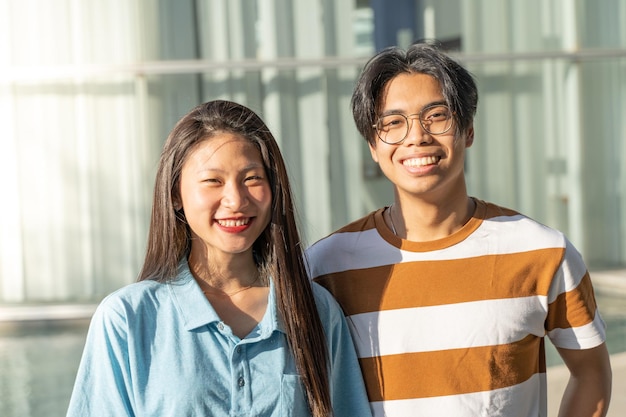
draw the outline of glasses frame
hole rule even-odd
[[[454,118],[450,108],[447,104],[431,104],[421,109],[420,112],[408,115],[401,113],[392,113],[379,117],[376,122],[376,123],[371,126],[375,129],[377,135],[380,140],[387,144],[393,145],[402,143],[408,136],[412,128],[413,118],[414,120],[416,115],[422,129],[427,133],[433,135],[441,135],[447,133],[452,127],[454,123]],[[406,125],[406,133],[400,140],[391,142],[384,139],[381,135],[381,131],[378,127],[384,117],[390,116],[391,115],[401,116],[405,119]],[[435,107],[445,107],[450,113],[450,117],[449,126],[444,131],[435,133],[430,131],[423,123],[422,114],[426,111]]]

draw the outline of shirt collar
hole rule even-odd
[[[181,314],[185,329],[191,331],[215,322],[221,322],[220,318],[210,303],[193,277],[191,273],[186,259],[182,259],[179,265],[178,274],[175,279],[168,281],[168,285],[174,303]],[[272,280],[270,279],[270,287],[267,310],[262,320],[254,331],[259,337],[268,337],[275,329],[284,333],[284,327],[278,315],[275,297],[275,289]]]
[[[172,280],[168,281],[168,285],[174,303],[181,314],[185,329],[189,331],[193,330],[211,323],[220,321],[219,317],[204,295],[191,273],[188,266],[187,260],[183,259],[180,263],[178,269],[178,275]]]

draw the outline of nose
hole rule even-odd
[[[232,210],[237,210],[242,208],[246,206],[248,201],[245,188],[241,185],[234,183],[227,183],[224,187],[222,197],[222,205]]]
[[[408,117],[408,122],[409,126],[408,130],[407,135],[404,141],[405,144],[410,143],[419,145],[424,144],[429,144],[432,140],[432,136],[428,132],[424,130],[419,120],[419,115],[413,115]]]

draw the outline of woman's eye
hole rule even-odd
[[[202,182],[206,183],[215,184],[219,184],[220,182],[220,180],[216,178],[204,178]]]
[[[255,182],[262,181],[264,177],[256,175],[252,175],[245,178],[245,182],[249,183],[251,182]]]

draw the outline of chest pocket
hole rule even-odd
[[[282,378],[281,386],[280,413],[280,417],[310,417],[311,415],[307,405],[306,398],[303,391],[303,387],[300,376],[296,375],[291,375],[285,374]]]

